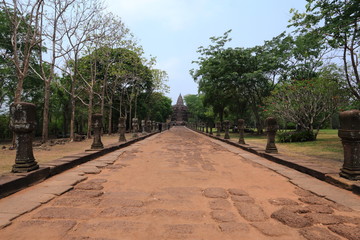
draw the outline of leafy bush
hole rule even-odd
[[[0,139],[2,140],[6,139],[10,139],[12,135],[11,131],[9,127],[9,116],[5,115],[0,115]]]
[[[296,129],[296,127],[297,127],[295,123],[289,122],[286,124],[286,129]]]
[[[299,142],[312,141],[316,140],[316,138],[315,134],[311,131],[290,131],[288,132],[282,132],[277,134],[278,141],[281,142]]]

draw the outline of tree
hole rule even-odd
[[[172,112],[171,103],[171,99],[158,92],[152,92],[148,97],[146,93],[139,94],[139,112],[138,116],[142,119],[148,119],[153,120],[159,122],[166,122],[166,121],[171,114]]]
[[[220,121],[223,121],[223,117],[225,109],[233,106],[232,103],[238,103],[239,101],[243,103],[247,102],[250,104],[241,104],[241,106],[246,106],[250,108],[253,114],[259,132],[262,132],[262,121],[258,106],[263,104],[263,99],[269,95],[275,84],[265,74],[267,69],[262,69],[261,60],[264,55],[260,55],[259,48],[224,48],[224,44],[228,41],[228,32],[226,32],[223,37],[210,39],[217,45],[213,46],[211,45],[207,48],[200,47],[199,52],[203,55],[195,62],[199,64],[199,69],[191,71],[192,76],[199,85],[199,92],[204,94],[204,106],[212,106],[213,111],[218,114]]]
[[[11,1],[13,2],[3,0],[1,5],[2,9],[7,15],[10,20],[11,24],[10,23],[11,29],[10,31],[11,35],[11,44],[12,48],[7,56],[13,63],[16,73],[17,81],[14,99],[15,103],[21,101],[23,89],[24,80],[27,75],[29,70],[29,66],[33,50],[37,47],[41,41],[39,30],[41,21],[43,0],[31,0],[26,3],[20,3],[16,0]]]
[[[98,0],[78,0],[72,5],[68,16],[61,15],[61,23],[65,30],[67,42],[69,43],[68,47],[59,46],[66,54],[62,55],[67,65],[62,70],[69,78],[70,82],[70,86],[66,87],[61,84],[60,85],[64,89],[70,89],[68,91],[70,95],[71,110],[70,121],[70,141],[73,141],[75,136],[75,123],[76,101],[78,97],[76,90],[79,79],[78,68],[78,64],[81,53],[87,42],[91,40],[89,36],[92,31],[97,28],[97,24],[93,24],[95,18],[103,8]]]
[[[39,30],[42,40],[40,43],[40,48],[39,53],[41,70],[38,74],[44,82],[44,100],[43,115],[42,138],[43,143],[47,142],[49,133],[49,116],[51,91],[51,84],[55,76],[55,66],[59,58],[66,53],[62,52],[57,46],[61,45],[63,41],[66,34],[66,28],[61,27],[61,20],[75,0],[52,0],[45,3],[40,7],[48,9],[46,10],[42,18]],[[43,54],[42,47],[45,42],[49,42],[49,46],[47,52],[50,56],[50,60],[48,61],[45,60]],[[49,71],[45,71],[47,67],[49,67]],[[31,69],[35,70],[34,68]]]
[[[319,130],[334,113],[337,112],[345,101],[346,92],[343,87],[343,83],[338,80],[342,78],[331,68],[328,70],[323,70],[318,77],[308,80],[295,80],[291,82],[282,83],[272,92],[272,96],[268,98],[268,107],[265,111],[269,110],[271,114],[275,115],[280,119],[298,124],[302,130],[312,132],[314,132],[315,139],[319,131]]]
[[[151,69],[152,74],[153,78],[153,91],[155,91],[163,93],[169,93],[170,89],[170,88],[166,83],[169,79],[167,72],[159,69]]]
[[[227,42],[231,40],[229,37],[230,31],[225,32],[223,36],[217,37],[211,37],[210,40],[215,45],[210,45],[206,48],[202,46],[199,47],[197,51],[200,55],[198,60],[191,62],[199,65],[199,69],[191,69],[190,73],[194,80],[199,86],[199,93],[204,95],[203,103],[205,107],[211,106],[213,107],[213,111],[217,114],[221,122],[223,121],[225,108],[230,103],[231,96],[227,90],[227,86],[226,82],[222,80],[223,74],[224,72],[222,67],[225,62],[221,61],[221,58],[219,57],[225,49],[224,47]]]
[[[359,48],[360,36],[359,32],[360,12],[360,1],[356,0],[307,0],[306,11],[305,13],[300,13],[296,10],[292,10],[293,14],[292,20],[292,26],[298,27],[298,32],[313,33],[320,35],[332,49],[341,51],[341,56],[343,63],[343,67],[347,84],[355,98],[360,100],[360,87],[359,64],[358,58],[359,56]]]
[[[189,122],[194,122],[196,123],[200,121],[200,122],[213,123],[215,119],[214,113],[212,109],[212,107],[205,107],[203,103],[204,97],[204,95],[201,95],[189,94],[184,96],[184,99],[188,108],[189,114]]]
[[[88,116],[89,118],[94,110],[101,109],[101,103],[103,98],[106,97],[110,99],[109,103],[109,125],[111,122],[114,96],[118,96],[120,102],[119,110],[120,114],[123,114],[122,104],[126,98],[128,110],[130,120],[134,112],[136,118],[137,102],[137,96],[142,91],[150,88],[152,79],[151,70],[142,64],[141,59],[135,52],[124,48],[120,48],[114,49],[106,47],[102,47],[79,59],[79,68],[78,73],[81,78],[83,83],[82,87],[86,92],[80,99],[88,108]],[[91,122],[88,122],[88,137],[90,137],[90,129]],[[106,84],[106,95],[102,93],[102,90]],[[108,129],[112,129],[110,125]]]

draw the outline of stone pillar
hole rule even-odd
[[[152,121],[152,132],[156,132],[156,122],[154,121]]]
[[[123,117],[120,117],[119,120],[118,128],[119,130],[119,142],[126,142],[125,132],[126,130],[126,126],[125,121],[127,120]]]
[[[139,137],[138,136],[138,128],[139,130],[138,120],[137,118],[133,118],[132,121],[132,125],[133,133],[132,137],[135,138]]]
[[[92,117],[92,126],[94,133],[93,144],[92,142],[91,148],[92,150],[103,149],[104,147],[102,142],[101,141],[102,120],[102,114],[93,114]]]
[[[36,124],[36,109],[35,105],[30,103],[24,102],[19,102],[15,103],[12,103],[10,107],[10,127],[14,133],[16,138],[15,140],[16,146],[16,154],[15,163],[12,168],[12,172],[15,173],[28,172],[39,168],[39,166],[35,160],[33,153],[32,140],[33,132],[35,128]]]
[[[268,117],[265,121],[267,137],[267,143],[265,152],[270,153],[278,153],[277,146],[276,148],[275,142],[275,138],[278,127],[277,121],[276,119],[272,117]]]
[[[146,131],[149,133],[151,133],[151,120],[148,120],[147,122],[147,126]]]
[[[224,139],[230,139],[229,132],[230,124],[229,120],[225,120],[224,122],[225,132]]]
[[[145,135],[146,134],[145,129],[145,120],[141,120],[142,134]]]
[[[210,123],[210,133],[208,134],[213,135],[213,123]]]
[[[339,116],[340,122],[340,128],[338,131],[338,135],[341,139],[343,145],[344,153],[344,161],[343,166],[341,169],[340,176],[352,180],[360,180],[360,110],[348,110],[350,111],[341,112]]]
[[[221,136],[220,132],[221,130],[221,122],[216,122],[216,126],[217,130],[216,136]]]
[[[245,144],[244,135],[244,128],[245,130],[244,120],[242,119],[238,119],[238,127],[239,135],[239,139],[238,143],[241,144]]]

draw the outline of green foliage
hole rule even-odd
[[[10,139],[12,135],[11,130],[9,128],[9,116],[7,115],[0,115],[0,139]]]
[[[4,105],[7,107],[13,101],[17,82],[16,69],[13,60],[13,47],[11,42],[12,40],[12,23],[9,17],[15,14],[11,9],[6,9],[2,2],[0,4],[0,87],[0,107]],[[42,90],[41,81],[37,75],[32,71],[30,70],[24,81],[24,86],[23,101],[31,101],[41,95],[40,91]],[[20,21],[18,31],[19,49],[24,49],[26,44],[25,42],[28,29],[28,27],[24,21]],[[39,48],[35,47],[32,52],[31,58],[30,60],[34,68],[38,68],[37,59],[37,52]]]
[[[298,80],[278,85],[276,89],[272,92],[272,96],[267,99],[267,109],[270,113],[287,122],[293,122],[298,124],[303,129],[307,131],[312,131],[317,127],[316,135],[318,131],[335,112],[337,112],[346,101],[346,91],[342,88],[342,84],[337,77],[336,72],[329,72],[324,70],[318,77],[310,80]]]
[[[148,96],[145,94],[141,94],[139,97],[139,104],[138,115],[140,120],[150,119],[159,122],[166,122],[166,121],[171,114],[172,113],[171,102],[171,98],[164,96],[162,93],[154,92]]]
[[[259,129],[261,128],[261,117],[259,107],[263,102],[263,98],[269,95],[274,86],[270,78],[266,75],[265,66],[260,64],[265,55],[263,50],[259,48],[224,48],[225,43],[229,41],[228,32],[221,37],[214,37],[210,38],[215,45],[211,45],[207,48],[199,47],[199,52],[201,55],[198,60],[193,62],[199,64],[199,69],[191,70],[191,74],[196,82],[199,84],[199,91],[203,96],[203,103],[205,107],[212,107],[214,112],[218,117],[221,122],[224,117],[226,109],[232,109],[239,113],[247,112],[240,108],[240,106],[249,109],[252,113]]]
[[[197,94],[197,95],[193,94],[189,94],[184,96],[184,99],[189,112],[189,122],[199,122],[213,123],[215,120],[215,115],[212,107],[210,106],[204,106],[204,95]]]
[[[306,11],[304,14],[292,9],[293,16],[291,20],[293,26],[297,27],[297,32],[314,34],[320,36],[326,44],[336,51],[340,50],[341,52],[340,57],[343,62],[343,68],[347,83],[354,97],[360,100],[360,87],[359,64],[358,60],[360,43],[359,25],[360,19],[360,1],[356,0],[307,0]]]
[[[311,131],[287,131],[283,132],[278,132],[276,136],[277,136],[278,141],[283,143],[288,142],[301,142],[312,141],[316,140],[316,135]]]

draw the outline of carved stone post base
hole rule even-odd
[[[126,127],[125,123],[126,119],[124,117],[120,117],[119,120],[118,128],[119,134],[119,142],[125,142],[127,141],[125,135]]]
[[[35,128],[36,122],[35,118],[36,116],[36,108],[34,104],[23,102],[19,102],[11,104],[10,109],[10,117],[11,115],[10,123],[10,127],[13,131],[16,137],[15,139],[16,147],[16,154],[15,163],[12,168],[12,173],[18,173],[27,172],[40,168],[35,159],[33,155],[32,138],[32,133]]]
[[[268,153],[278,153],[277,146],[276,148],[275,142],[275,138],[278,127],[276,119],[272,117],[268,117],[265,122],[266,126],[267,138],[267,143],[265,152]]]
[[[221,124],[222,123],[218,122],[216,124],[217,131],[216,136],[220,137],[222,135],[220,134],[221,128]]]
[[[100,114],[94,114],[92,117],[92,125],[94,133],[94,135],[93,142],[91,146],[91,150],[95,150],[102,149],[104,148],[103,144],[101,140],[102,121],[102,115]]]
[[[133,132],[132,136],[133,138],[137,138],[138,136],[138,128],[139,128],[138,124],[138,120],[137,118],[133,118],[132,121]]]
[[[225,128],[225,132],[224,139],[230,139],[229,130],[230,126],[230,122],[227,120],[224,121]]]
[[[360,180],[360,170],[356,171],[357,170],[349,170],[344,168],[340,168],[341,172],[338,174],[342,177],[346,178],[350,180]]]
[[[244,128],[245,128],[244,124],[244,120],[242,119],[238,119],[238,124],[239,138],[238,143],[241,144],[245,144],[244,135]]]
[[[142,135],[146,135],[146,131],[145,130],[146,126],[145,125],[145,120],[141,120],[142,134]]]
[[[151,126],[152,122],[153,121],[149,120],[147,122],[147,130],[146,128],[147,133],[151,133]]]
[[[339,114],[340,122],[340,128],[338,132],[338,135],[341,139],[343,145],[344,153],[344,163],[341,169],[340,176],[351,180],[360,180],[360,110],[350,110],[343,112]]]

